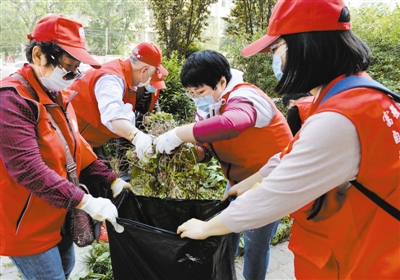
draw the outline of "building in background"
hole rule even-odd
[[[230,12],[231,8],[233,8],[234,4],[232,0],[220,0],[211,6],[211,13],[209,19],[209,27],[204,31],[204,35],[211,39],[205,43],[204,46],[205,49],[211,49],[219,51],[220,43],[224,35],[224,31],[225,29],[226,23],[223,19],[224,17],[228,17]]]

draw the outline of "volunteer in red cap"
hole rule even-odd
[[[262,52],[272,52],[274,72],[279,79],[276,89],[277,93],[309,92],[316,97],[310,108],[310,116],[285,150],[271,159],[260,171],[232,188],[227,195],[238,195],[237,199],[219,215],[207,222],[194,219],[182,224],[177,231],[183,237],[198,239],[259,227],[289,214],[294,218],[289,248],[294,252],[295,279],[399,279],[400,237],[400,162],[399,158],[400,136],[400,104],[393,100],[400,96],[392,93],[370,78],[366,72],[371,58],[371,50],[351,31],[350,12],[342,0],[319,1],[315,0],[284,1],[280,0],[274,8],[266,35],[243,49],[243,55],[250,56]]]
[[[137,94],[138,88],[148,87],[154,75],[161,75],[161,77],[168,75],[168,71],[161,65],[162,59],[162,52],[155,44],[148,42],[142,42],[135,47],[130,55],[129,59],[123,60],[118,59],[103,64],[101,69],[87,71],[83,77],[75,81],[68,89],[79,91],[79,95],[72,101],[77,115],[79,129],[84,137],[95,150],[102,150],[102,145],[106,143],[110,139],[122,137],[130,141],[135,147],[138,158],[144,160],[153,154],[152,147],[152,137],[141,131],[135,125],[135,113],[136,105],[140,102],[146,103],[148,112],[152,110],[156,100],[155,94],[145,96],[146,100],[141,100]]]
[[[58,15],[51,15],[45,17],[38,22],[32,33],[28,35],[29,42],[25,54],[28,61],[23,67],[13,74],[1,80],[0,95],[0,133],[1,137],[0,150],[1,193],[0,198],[0,255],[9,256],[18,269],[23,279],[68,279],[75,263],[75,258],[73,242],[68,229],[61,231],[67,212],[77,208],[86,212],[99,221],[109,220],[119,233],[124,228],[116,223],[117,209],[110,200],[91,196],[77,187],[77,176],[83,174],[106,187],[111,187],[116,196],[127,183],[118,178],[102,161],[98,160],[88,144],[79,133],[75,114],[70,102],[76,92],[62,90],[80,75],[78,68],[81,61],[99,69],[100,65],[86,50],[83,26],[77,22]],[[72,159],[68,160],[67,149]]]

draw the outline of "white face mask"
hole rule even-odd
[[[48,78],[44,77],[43,73],[42,72],[41,67],[39,67],[40,72],[42,76],[43,77],[39,78],[42,85],[50,91],[57,92],[62,90],[70,86],[74,80],[75,79],[68,80],[64,80],[63,77],[65,74],[63,70],[58,67],[53,66],[54,70],[50,77]]]
[[[151,77],[149,74],[149,77],[147,81],[145,82],[141,82],[136,86],[139,87],[143,87],[147,86],[150,82],[151,81]],[[142,77],[141,75],[141,79],[142,81]],[[148,72],[148,69],[147,70]]]

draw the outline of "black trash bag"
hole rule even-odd
[[[107,228],[110,247],[111,261],[115,280],[137,279],[196,280],[211,280],[236,279],[232,242],[232,234],[208,238],[205,240],[192,240],[187,238],[183,239],[176,233],[177,227],[184,222],[191,218],[197,218],[203,220],[210,219],[228,206],[228,201],[223,202],[215,200],[195,200],[163,199],[133,195],[130,191],[126,190],[118,196],[114,202],[118,210],[119,216],[117,222],[126,228],[123,233],[115,232],[112,225],[107,221]]]

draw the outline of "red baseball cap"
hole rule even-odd
[[[141,61],[149,65],[157,67],[160,72],[165,76],[169,75],[168,74],[168,71],[161,65],[162,59],[162,53],[160,49],[154,44],[149,42],[143,42],[139,44],[133,49],[132,54],[136,57]]]
[[[306,32],[317,31],[344,30],[351,30],[351,22],[338,22],[342,11],[346,6],[342,0],[279,0],[274,7],[269,23],[267,34],[244,48],[243,47],[242,54],[243,56],[248,57],[258,53],[269,52],[271,44],[275,41],[282,35]]]
[[[65,18],[60,15],[49,15],[40,20],[35,27],[32,33],[27,35],[28,39],[38,42],[54,42],[58,44],[69,54],[76,59],[95,68],[100,68],[101,64],[94,59],[86,50],[85,36],[83,27],[81,23]]]
[[[164,81],[164,76],[160,71],[156,71],[158,72],[154,75],[153,76],[150,82],[151,85],[155,88],[159,90],[165,89],[166,87],[166,85]]]

